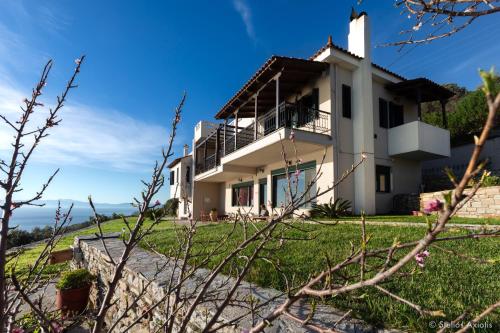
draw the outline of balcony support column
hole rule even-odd
[[[237,146],[237,142],[238,126],[238,111],[236,111],[235,114],[235,121],[234,132],[234,136],[235,144],[234,151],[238,149]]]
[[[207,156],[207,141],[209,140],[205,140],[204,145],[204,160],[203,167],[204,171],[203,172],[207,171],[206,170]]]
[[[218,127],[216,131],[215,151],[215,164],[217,167],[220,156],[219,152],[220,142],[220,127]]]
[[[257,92],[254,96],[254,140],[257,140],[258,132],[258,122],[257,124],[258,116],[258,94]]]
[[[418,119],[420,122],[422,118],[421,103],[421,93],[419,88],[417,91],[417,109]]]
[[[447,100],[440,100],[441,105],[442,121],[443,127],[446,129],[448,129],[448,125],[446,112],[446,108]]]
[[[223,130],[223,154],[225,157],[226,153],[226,137],[227,123],[227,119],[224,119]]]
[[[276,116],[275,114],[276,119],[276,121],[275,119],[276,124],[275,128],[278,129],[279,127],[279,100],[280,102],[279,93],[279,81],[281,74],[281,72],[277,74],[275,78],[276,88],[276,110],[275,108]]]

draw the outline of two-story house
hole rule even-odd
[[[167,166],[170,171],[169,175],[170,193],[170,199],[176,198],[179,201],[177,215],[180,218],[187,218],[193,213],[190,209],[190,202],[192,195],[192,177],[193,173],[192,171],[193,163],[192,154],[188,153],[189,145],[184,145],[183,156],[176,158]]]
[[[352,201],[354,214],[364,210],[367,214],[386,213],[392,210],[392,199],[395,194],[419,192],[421,177],[421,161],[450,155],[449,131],[420,122],[420,103],[439,99],[443,106],[453,94],[443,87],[424,78],[410,80],[372,63],[369,19],[366,13],[357,14],[353,12],[350,20],[347,50],[335,45],[330,40],[308,60],[274,55],[262,65],[257,71],[215,115],[216,122],[201,121],[196,125],[193,143],[193,156],[192,211],[195,217],[215,207],[221,215],[234,212],[240,207],[257,214],[262,203],[270,208],[278,207],[287,200],[285,187],[286,179],[282,150],[284,146],[290,167],[289,172],[294,170],[299,158],[298,192],[304,190],[317,173],[322,176],[311,191],[331,185],[364,155],[366,159],[346,181],[332,191],[316,199],[320,204],[339,197]],[[294,143],[289,139],[292,134]]]

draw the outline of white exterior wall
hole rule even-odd
[[[346,118],[342,116],[342,102],[341,98],[342,94],[342,85],[344,84],[352,87],[352,71],[336,65],[336,96],[338,96],[335,104],[337,111],[337,126],[335,132],[337,132],[338,144],[338,177],[340,177],[345,171],[350,169],[354,162],[353,133],[353,123],[352,118]],[[338,197],[354,202],[354,183],[352,175],[338,186]]]
[[[375,165],[391,166],[391,191],[388,193],[377,193],[374,187],[376,206],[376,214],[389,213],[393,207],[392,199],[394,195],[405,193],[418,193],[420,190],[421,176],[421,163],[418,161],[389,157],[388,148],[388,129],[379,126],[379,98],[382,98],[389,102],[390,101],[403,105],[404,119],[405,123],[417,120],[417,107],[416,103],[393,96],[384,88],[384,83],[379,81],[373,80],[373,87],[374,134],[378,137],[374,138],[375,160]],[[374,171],[374,179],[375,177],[375,169]]]
[[[321,187],[331,184],[361,158],[362,152],[368,157],[361,166],[333,192],[320,198],[318,202],[328,202],[331,197],[347,199],[352,202],[355,214],[363,210],[368,214],[385,213],[392,211],[392,202],[394,194],[419,192],[421,180],[421,161],[390,157],[388,150],[388,129],[379,127],[379,97],[404,106],[404,124],[417,120],[417,106],[415,102],[391,95],[384,86],[388,83],[401,82],[399,78],[373,67],[370,55],[370,30],[367,14],[350,22],[349,51],[362,58],[353,57],[332,48],[326,48],[315,60],[329,62],[331,66],[316,80],[306,85],[294,96],[288,96],[287,101],[292,102],[309,92],[314,88],[319,88],[319,109],[330,113],[332,144],[326,147],[326,161],[322,168],[323,175],[318,184]],[[268,200],[272,199],[272,187],[271,170],[283,168],[283,161],[270,163],[258,168],[256,174],[242,174],[228,181],[216,183],[195,183],[194,212],[196,217],[199,209],[206,211],[216,207],[220,214],[235,213],[239,207],[231,207],[231,185],[242,182],[254,181],[254,205],[245,209],[258,214],[258,182],[263,176],[267,178]],[[376,165],[391,166],[391,193],[376,193]],[[351,109],[351,118],[343,118],[342,113],[342,84],[350,86],[352,92]],[[299,152],[299,156],[304,163],[315,159],[319,168],[323,152],[317,151],[313,153]],[[239,125],[251,124],[253,118],[239,118]],[[263,165],[267,157],[262,154]],[[251,153],[257,156],[258,149]]]
[[[174,184],[170,186],[170,198],[175,198],[179,199],[178,218],[187,218],[192,210],[190,199],[191,198],[193,177],[192,176],[193,161],[191,156],[186,156],[180,161],[172,168],[169,170],[175,172]],[[192,181],[189,183],[186,182],[186,175],[188,166],[190,167],[191,173],[190,180]]]
[[[259,171],[254,175],[247,175],[241,176],[241,180],[237,178],[231,180],[223,183],[204,183],[207,184],[220,184],[223,194],[220,202],[224,202],[224,210],[225,214],[236,213],[239,208],[243,211],[258,214],[259,210],[259,180],[263,178],[267,178],[267,199],[269,202],[272,198],[272,180],[271,171],[286,167],[283,162],[279,162],[267,165],[262,168],[263,172]],[[298,155],[302,160],[304,164],[311,161],[316,161],[316,172],[321,171],[322,175],[315,188],[325,189],[328,185],[333,183],[333,148],[329,147],[326,151],[325,162],[321,166],[324,151],[319,151],[311,153],[298,152]],[[231,203],[232,185],[244,182],[249,182],[254,181],[253,202],[253,207],[232,207]],[[329,192],[318,198],[317,203],[327,203],[333,195],[333,192]],[[268,203],[267,208],[271,213],[272,207]]]

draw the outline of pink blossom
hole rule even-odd
[[[297,169],[294,174],[297,179],[300,175],[301,173],[301,170]]]
[[[289,139],[292,141],[296,140],[295,139],[295,132],[293,130],[290,132]]]
[[[64,331],[64,327],[58,323],[57,322],[53,322],[51,323],[53,331],[57,333],[62,333]]]
[[[155,206],[157,206],[161,205],[161,203],[158,199],[157,201],[156,199]]]
[[[14,333],[23,333],[25,332],[23,328],[16,327],[14,328],[13,328],[11,332]]]
[[[439,211],[443,208],[443,204],[440,200],[436,199],[435,199],[427,202],[424,206],[424,212],[427,214],[429,214],[433,212]]]
[[[79,58],[75,59],[75,63],[76,65],[80,65],[81,64],[81,60],[82,59]]]
[[[430,256],[430,252],[428,250],[424,250],[424,251],[417,253],[414,258],[418,266],[422,268],[425,266],[425,259]]]

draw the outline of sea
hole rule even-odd
[[[22,207],[22,208],[15,210],[11,218],[9,225],[12,227],[18,226],[19,229],[31,231],[35,227],[53,226],[56,209],[56,207]],[[112,206],[108,207],[104,206],[105,207],[96,207],[98,214],[110,216],[114,213],[121,214],[128,216],[133,214],[137,209],[133,207],[121,206]],[[73,207],[71,214],[72,220],[71,224],[74,224],[88,221],[91,216],[93,216],[93,211],[88,207]],[[63,213],[68,210],[63,209]]]

